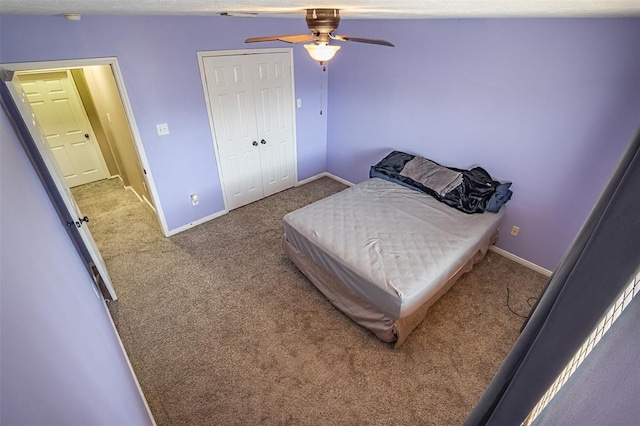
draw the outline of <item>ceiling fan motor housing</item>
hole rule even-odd
[[[337,28],[340,22],[339,9],[307,9],[306,18],[307,25],[313,34],[319,37],[316,41],[328,43],[329,41],[329,34],[333,33]]]

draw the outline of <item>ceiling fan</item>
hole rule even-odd
[[[338,27],[340,20],[339,9],[306,9],[306,21],[311,34],[280,35],[248,38],[245,43],[273,41],[281,41],[291,43],[300,43],[310,41],[316,41],[313,43],[304,45],[312,58],[322,64],[331,59],[340,48],[339,46],[329,44],[329,40],[344,41],[350,41],[394,47],[392,43],[384,40],[350,36],[340,35],[335,35],[334,32]]]

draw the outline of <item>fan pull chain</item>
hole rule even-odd
[[[321,81],[320,90],[320,115],[323,115],[323,85]]]

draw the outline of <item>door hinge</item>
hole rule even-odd
[[[67,221],[66,223],[68,227],[75,225],[78,229],[79,228],[82,226],[82,222],[89,222],[89,218],[86,216],[82,217],[84,218],[78,218],[78,221]]]
[[[147,172],[146,169],[143,168],[143,172],[146,176]]]

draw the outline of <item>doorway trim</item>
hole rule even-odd
[[[290,55],[291,65],[291,86],[293,103],[292,108],[293,154],[295,163],[294,166],[294,182],[298,183],[298,167],[297,144],[296,111],[295,98],[296,100],[295,85],[294,56],[292,48],[260,48],[256,49],[237,49],[231,50],[197,51],[198,64],[201,77],[203,92],[209,120],[209,125],[215,154],[218,173],[225,209],[222,214],[229,212],[229,205],[226,196],[220,160],[220,155],[218,151],[218,142],[215,134],[213,113],[208,94],[206,78],[204,66],[204,58],[215,56],[226,56],[253,55],[275,53],[286,53]]]
[[[116,57],[105,57],[101,58],[95,58],[64,60],[41,61],[37,62],[4,63],[0,65],[0,69],[9,73],[6,80],[9,83],[13,81],[16,72],[25,71],[52,70],[62,70],[75,69],[97,65],[109,65],[114,76],[119,93],[134,141],[134,145],[141,165],[145,172],[144,176],[147,183],[148,189],[156,210],[156,214],[164,236],[168,237],[170,234],[164,213],[144,148],[142,141],[119,65]],[[9,91],[15,102],[18,103],[22,100],[16,98],[17,94],[11,87]],[[26,121],[28,117],[21,117]],[[61,194],[64,198],[67,194]],[[7,84],[9,88],[12,84]]]

